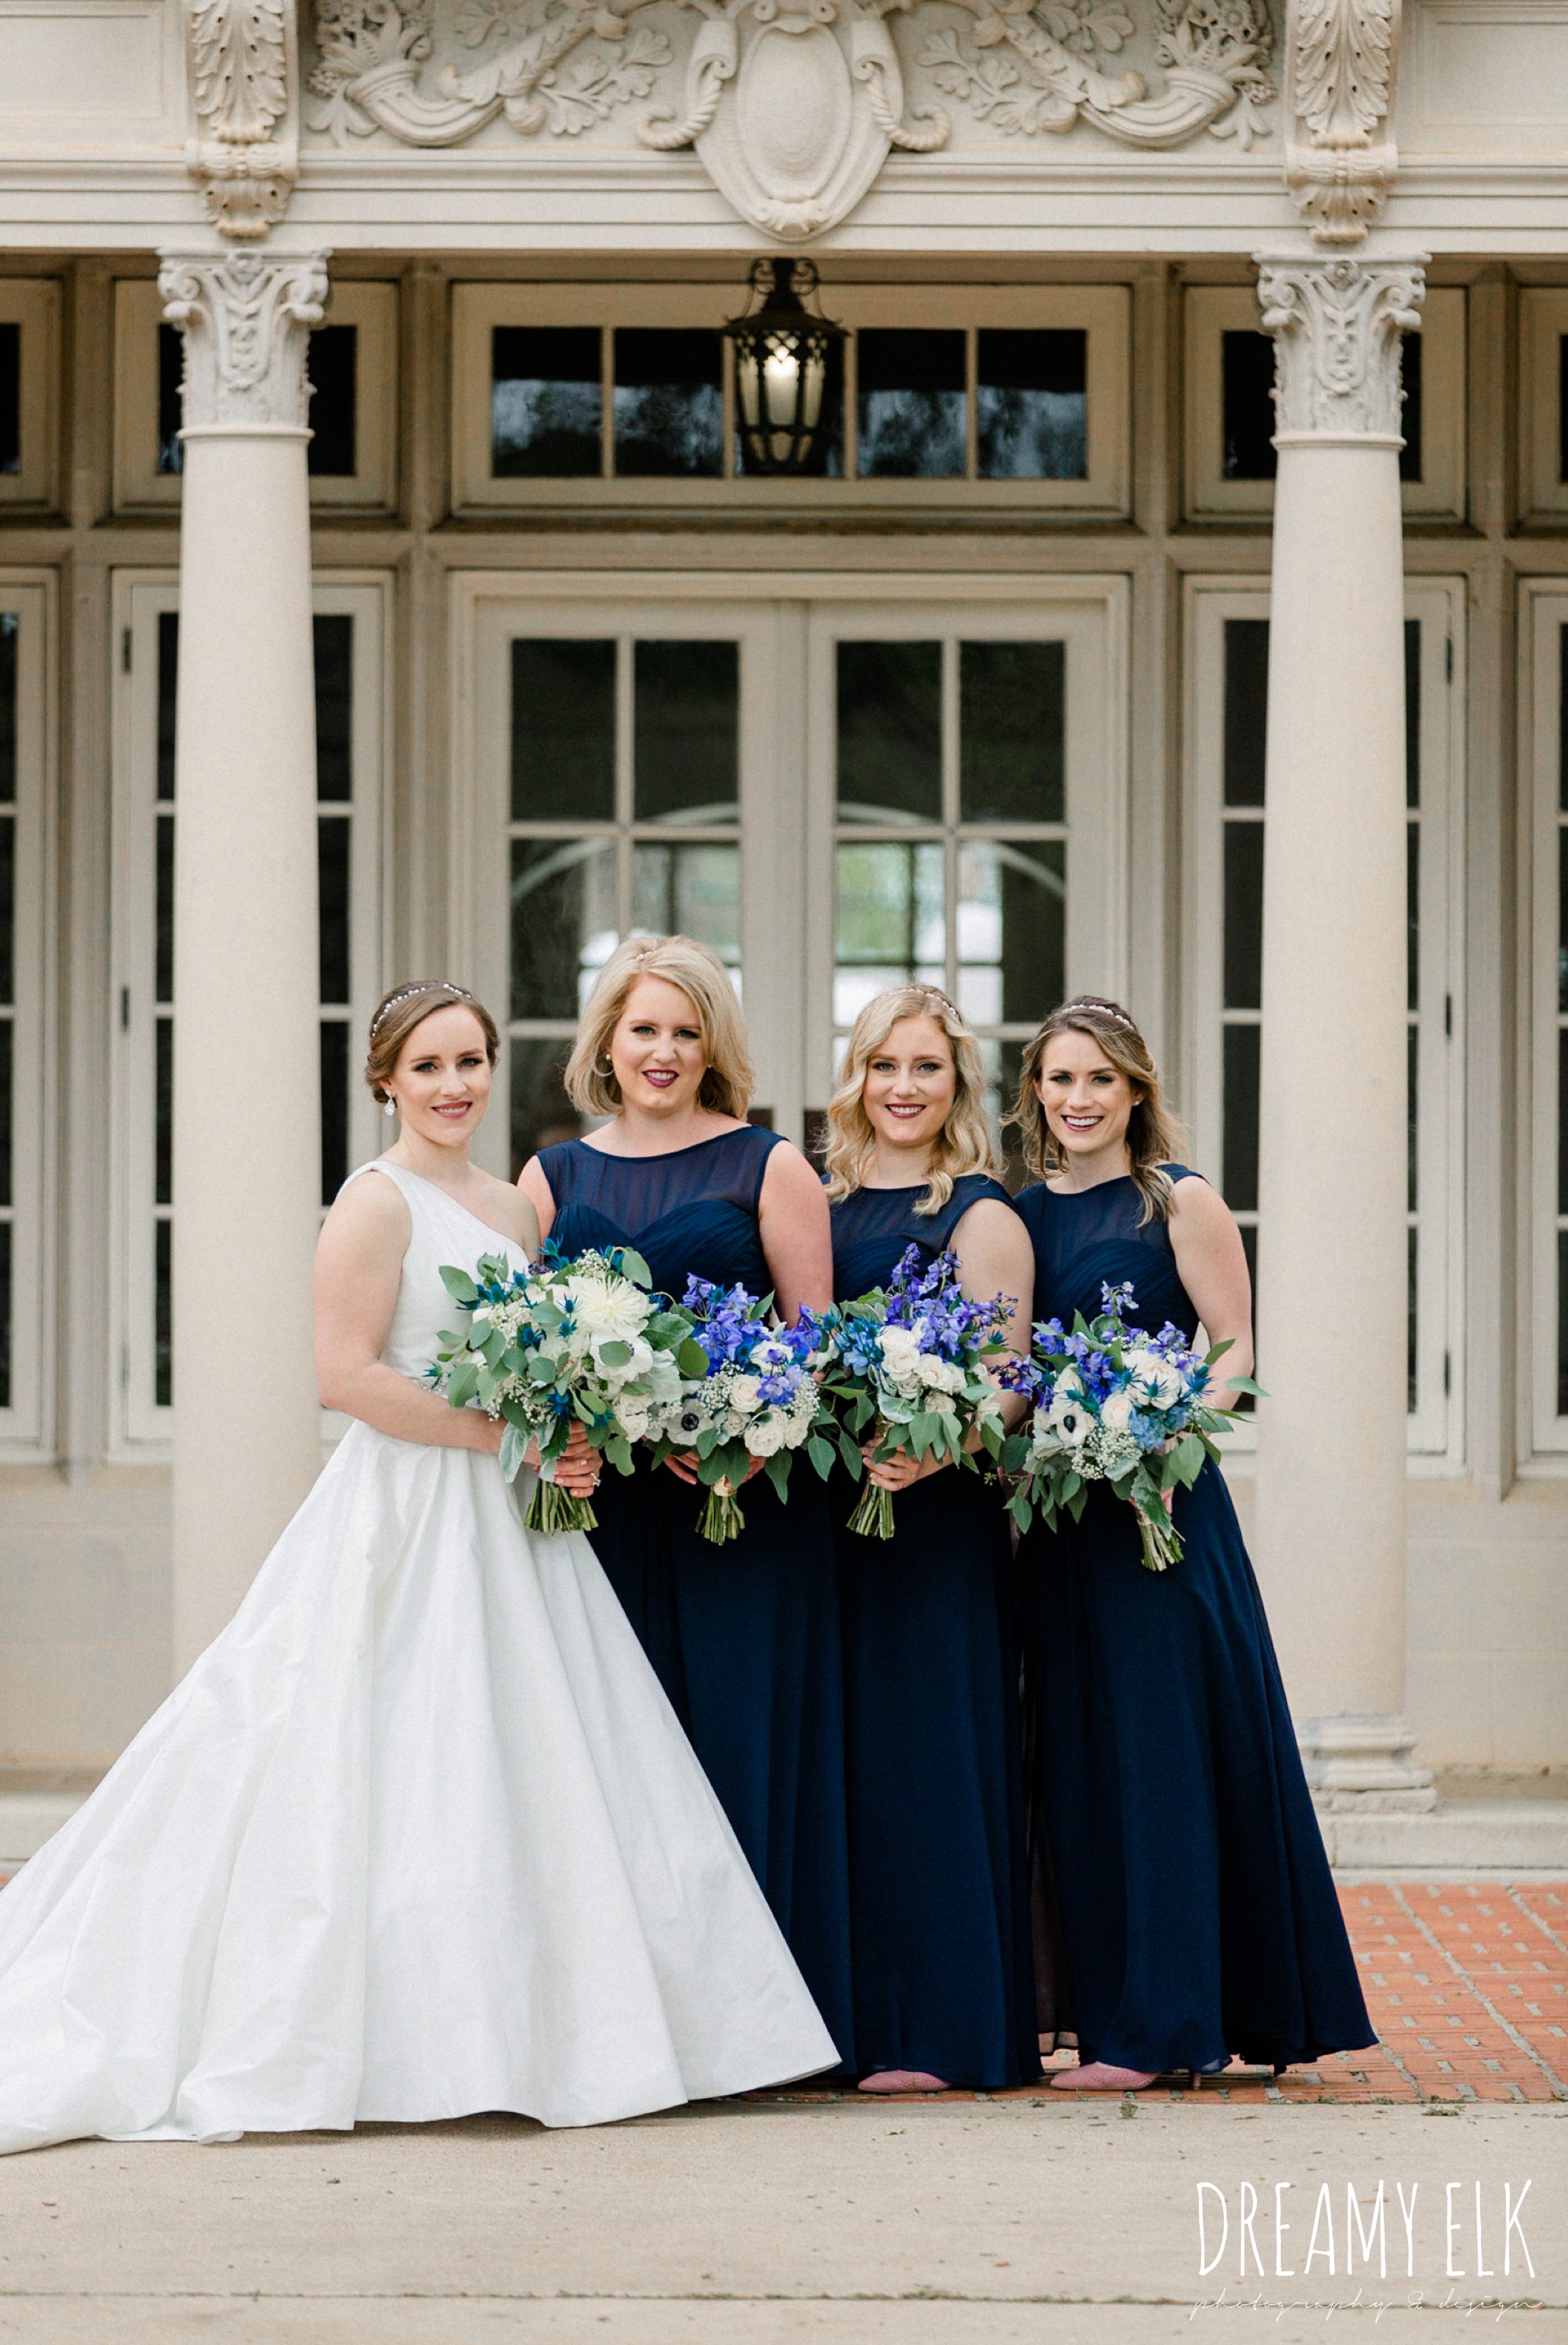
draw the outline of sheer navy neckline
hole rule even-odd
[[[586,1136],[579,1135],[565,1144],[584,1149],[593,1156],[611,1162],[641,1163],[663,1162],[741,1136],[761,1128],[743,1122],[729,1131],[711,1135],[705,1140],[692,1142],[673,1150],[633,1154],[594,1149]]]

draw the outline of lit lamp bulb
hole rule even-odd
[[[758,261],[752,272],[753,292],[763,298],[763,307],[730,322],[725,330],[734,348],[735,384],[746,470],[766,475],[798,473],[813,469],[821,460],[824,401],[831,357],[844,330],[804,308],[799,290],[814,291],[816,273],[809,262],[779,259]]]

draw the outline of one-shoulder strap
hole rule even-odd
[[[410,1177],[400,1168],[379,1159],[369,1161],[351,1170],[346,1177],[338,1193],[340,1196],[349,1184],[367,1172],[380,1172],[396,1186],[412,1210],[418,1200],[418,1188],[410,1185]]]

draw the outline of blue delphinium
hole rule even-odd
[[[1169,1500],[1176,1487],[1189,1487],[1209,1459],[1219,1456],[1217,1436],[1234,1424],[1235,1413],[1210,1399],[1212,1368],[1229,1345],[1224,1342],[1202,1355],[1193,1351],[1183,1330],[1168,1321],[1155,1335],[1137,1325],[1132,1285],[1102,1285],[1102,1313],[1090,1324],[1077,1316],[1069,1333],[1058,1318],[1035,1325],[1030,1357],[1003,1365],[999,1378],[1030,1405],[1024,1425],[1003,1447],[1003,1469],[1014,1480],[1009,1509],[1026,1530],[1037,1509],[1051,1525],[1061,1509],[1081,1518],[1088,1483],[1102,1479],[1136,1508],[1146,1567],[1161,1571],[1179,1558],[1182,1544],[1171,1518]],[[1237,1376],[1234,1389],[1257,1393],[1252,1380]]]

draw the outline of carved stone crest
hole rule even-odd
[[[739,216],[781,239],[801,239],[830,230],[861,202],[893,149],[929,153],[948,142],[952,123],[939,107],[909,109],[893,20],[918,0],[673,0],[698,21],[682,69],[667,32],[635,21],[652,0],[459,0],[450,25],[460,43],[491,52],[471,67],[433,64],[434,0],[316,0],[316,55],[309,78],[309,120],[341,142],[380,132],[409,147],[459,145],[500,120],[520,137],[579,136],[622,107],[658,95],[635,125],[640,143],[657,151],[691,147]],[[1168,148],[1206,131],[1249,145],[1271,95],[1270,0],[1155,0],[1155,49],[1165,84],[1156,94],[1116,59],[1135,29],[1122,0],[957,0],[973,26],[927,32],[916,59],[939,86],[1006,137],[1063,131],[1082,121],[1125,146]],[[659,88],[666,69],[683,72],[678,95]]]

